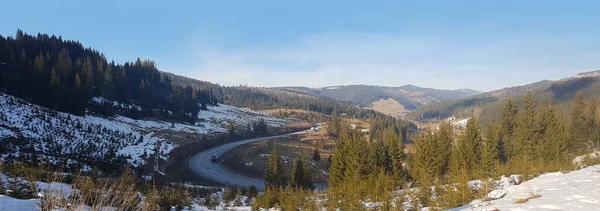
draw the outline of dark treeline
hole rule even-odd
[[[18,29],[15,37],[9,37],[0,36],[0,88],[5,92],[49,108],[78,115],[83,115],[87,109],[104,114],[110,114],[117,112],[134,118],[147,117],[158,117],[181,121],[194,121],[198,112],[208,104],[213,104],[217,102],[210,93],[193,88],[189,86],[185,87],[173,84],[170,78],[160,72],[152,61],[143,61],[138,58],[135,62],[120,64],[113,62],[108,62],[103,54],[90,48],[85,48],[77,41],[64,40],[60,37],[52,36],[45,34],[29,35]],[[95,97],[100,97],[105,100],[91,100]]]

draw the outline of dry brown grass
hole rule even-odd
[[[398,117],[405,113],[411,111],[407,109],[401,104],[395,100],[391,98],[387,98],[389,99],[381,99],[377,101],[371,103],[371,109],[386,114],[396,117]]]
[[[74,177],[72,184],[73,192],[69,194],[62,193],[62,190],[48,190],[44,192],[38,205],[41,211],[61,209],[68,210],[82,210],[87,209],[96,211],[111,208],[118,210],[151,210],[149,204],[142,202],[135,188],[134,178],[128,170],[127,172],[117,179],[94,179],[90,177],[79,175]]]
[[[529,200],[541,197],[541,195],[533,193],[534,192],[529,192],[530,195],[526,198],[520,199],[518,199],[514,202],[517,204],[527,203]]]

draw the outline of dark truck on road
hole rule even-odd
[[[213,163],[216,163],[218,160],[216,155],[212,155],[211,160]]]

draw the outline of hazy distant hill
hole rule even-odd
[[[425,88],[412,85],[406,85],[398,87],[393,87],[366,85],[345,85],[343,86],[332,86],[320,88],[296,87],[281,87],[273,88],[281,90],[312,95],[332,98],[338,100],[347,101],[363,107],[370,107],[388,114],[397,115],[401,113],[416,109],[424,105],[450,100],[454,100],[469,97],[481,92],[469,89],[449,90],[442,90],[429,88]],[[385,107],[380,103],[384,101]],[[385,112],[379,108],[384,108]]]
[[[545,80],[525,85],[505,88],[483,93],[466,98],[427,105],[420,108],[408,115],[410,117],[419,120],[442,119],[454,115],[460,117],[466,117],[477,114],[485,121],[495,119],[508,97],[514,97],[518,104],[521,102],[527,92],[531,91],[535,99],[542,102],[551,100],[553,104],[562,107],[566,106],[571,100],[578,90],[582,90],[587,97],[600,97],[600,70],[594,71],[576,74],[577,76],[554,81]]]

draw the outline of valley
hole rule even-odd
[[[338,100],[352,103],[358,106],[370,108],[376,111],[398,117],[403,115],[422,106],[450,100],[455,100],[468,97],[482,93],[475,90],[468,89],[448,90],[444,90],[420,87],[412,85],[408,85],[397,87],[392,87],[365,85],[343,85],[341,86],[334,86],[319,88],[297,87],[277,87],[272,89],[274,89],[313,96],[318,96],[327,97]]]
[[[268,168],[268,157],[274,146],[281,155],[285,172],[292,173],[293,164],[296,159],[304,159],[312,173],[312,181],[315,183],[327,183],[328,160],[335,149],[335,142],[328,137],[328,135],[323,133],[325,131],[311,131],[307,133],[273,139],[269,139],[249,144],[245,144],[237,147],[226,153],[221,156],[223,166],[233,171],[248,175],[252,177],[264,179],[264,170]],[[315,148],[318,152],[319,157],[315,161],[314,154]]]
[[[596,193],[600,160],[600,70],[584,72],[567,77],[481,92],[445,79],[462,80],[463,76],[444,72],[423,77],[414,82],[461,88],[442,89],[414,86],[398,76],[398,86],[363,85],[359,80],[347,80],[354,65],[338,69],[321,68],[337,73],[326,80],[332,85],[317,83],[324,77],[307,70],[306,77],[289,79],[295,83],[314,79],[317,88],[305,87],[313,83],[277,86],[217,84],[214,72],[194,71],[192,75],[159,66],[153,60],[137,59],[119,62],[75,40],[64,39],[61,35],[30,34],[18,28],[14,35],[0,35],[0,210],[197,210],[527,210],[546,209],[589,210],[600,205]],[[225,58],[201,59],[202,64],[185,67],[218,67],[220,71],[239,71],[224,78],[236,81],[262,77],[278,81],[259,67],[288,62],[293,57],[285,53],[267,53],[277,55],[278,62],[263,61],[265,55],[254,52]],[[369,74],[355,77],[389,79],[396,68],[384,68],[385,74]],[[244,69],[237,59],[243,62],[260,61],[256,67]],[[296,61],[293,70],[314,67]],[[353,81],[347,84],[337,85],[333,81]],[[201,54],[206,57],[215,56],[215,52]],[[310,43],[314,38],[299,43]]]

